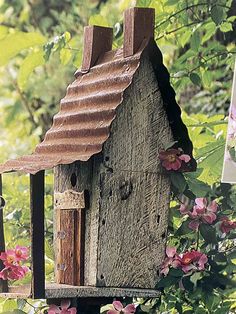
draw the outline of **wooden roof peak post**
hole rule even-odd
[[[123,48],[124,57],[128,57],[134,55],[139,49],[144,40],[148,40],[154,37],[155,15],[155,9],[149,8],[141,8],[135,7],[126,10],[124,14],[124,50]]]
[[[86,26],[84,29],[84,45],[83,58],[81,70],[82,74],[83,72],[87,73],[90,69],[90,68],[94,66],[100,56],[106,52],[112,50],[113,34],[113,29],[108,27],[94,26]]]

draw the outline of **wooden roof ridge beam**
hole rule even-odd
[[[149,8],[143,8],[136,7],[128,9],[124,12],[124,46],[123,51],[124,57],[128,57],[134,55],[139,49],[144,40],[148,40],[154,38],[155,16],[155,9]]]
[[[113,34],[113,29],[108,27],[96,26],[86,26],[84,29],[84,42],[83,59],[82,63],[81,72],[88,72],[96,63],[99,57],[106,52],[112,50]]]

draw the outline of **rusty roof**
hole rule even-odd
[[[61,164],[69,164],[75,161],[86,161],[94,155],[102,151],[103,145],[108,138],[111,124],[116,115],[116,109],[122,102],[124,93],[131,83],[139,65],[143,53],[148,53],[154,69],[174,136],[180,143],[185,152],[192,155],[192,144],[188,136],[188,132],[181,119],[181,111],[175,100],[175,94],[169,83],[169,75],[163,63],[161,54],[153,39],[154,19],[154,13],[152,9],[135,8],[127,11],[125,23],[134,25],[134,29],[126,26],[127,32],[137,32],[125,34],[124,48],[116,50],[111,50],[112,39],[112,32],[110,28],[90,27],[85,29],[85,48],[82,70],[75,73],[76,78],[74,82],[68,86],[66,96],[61,100],[59,112],[54,116],[52,127],[48,130],[42,143],[37,146],[33,154],[8,161],[0,167],[0,173],[14,171],[19,171],[34,174],[41,170],[49,169]],[[130,22],[132,18],[143,23],[137,30],[135,24]],[[101,45],[102,38],[106,38],[107,45]],[[129,50],[131,41],[135,42]],[[90,50],[86,52],[86,47]],[[148,23],[145,22],[148,17]]]
[[[54,167],[60,164],[69,164],[77,160],[86,161],[92,156],[100,152],[104,143],[109,136],[109,129],[111,124],[115,117],[115,113],[116,109],[122,101],[124,92],[132,82],[133,77],[140,64],[140,58],[143,48],[132,57],[123,58],[123,50],[119,49],[115,51],[108,52],[101,58],[96,66],[92,67],[88,73],[84,74],[77,72],[75,81],[68,86],[66,96],[61,100],[59,113],[54,116],[52,127],[47,131],[44,141],[36,146],[35,152],[31,155],[21,157],[17,159],[8,161],[4,164],[0,166],[0,173],[14,171],[20,171],[34,174],[38,171]]]

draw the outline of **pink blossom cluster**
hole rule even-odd
[[[28,253],[28,249],[29,248],[20,246],[16,245],[15,249],[10,249],[5,251],[0,254],[0,259],[3,263],[4,267],[0,273],[0,279],[7,280],[18,280],[23,278],[29,270],[30,269],[26,266],[22,265],[22,262],[26,261],[29,257]]]
[[[70,308],[71,303],[70,300],[63,300],[62,299],[60,307],[54,304],[49,305],[48,314],[75,314],[77,313],[77,309],[74,307]]]
[[[184,169],[186,165],[191,159],[192,158],[188,155],[183,153],[182,149],[178,148],[179,149],[170,148],[162,152],[161,150],[159,153],[159,158],[161,161],[162,166],[167,170],[173,170],[175,171]]]
[[[223,216],[222,218],[221,216],[219,228],[222,233],[225,234],[229,233],[232,230],[236,229],[236,221],[231,221],[227,216]]]
[[[195,204],[192,209],[189,209],[189,207],[183,204],[181,205],[180,210],[181,214],[184,215],[188,215],[192,220],[189,224],[189,228],[193,230],[198,230],[199,226],[201,222],[208,224],[212,224],[217,218],[216,213],[218,209],[218,206],[215,200],[209,202],[206,198],[196,198],[195,200]]]
[[[169,272],[170,268],[180,269],[185,273],[193,272],[197,271],[201,271],[205,269],[205,266],[208,260],[207,256],[203,253],[200,252],[196,250],[188,251],[184,253],[180,254],[177,253],[176,248],[172,247],[167,247],[166,252],[166,257],[161,267],[161,269],[160,273],[164,275],[165,277]]]
[[[135,305],[134,304],[130,304],[125,307],[123,305],[120,301],[115,301],[112,303],[113,309],[110,310],[106,313],[109,314],[134,314],[136,311]]]
[[[195,201],[193,208],[189,208],[189,207],[183,204],[180,207],[180,211],[182,215],[188,215],[191,220],[189,224],[189,228],[196,231],[199,229],[200,223],[211,224],[215,223],[215,222],[217,218],[218,205],[215,200],[211,201],[208,201],[207,198],[196,198]],[[221,216],[219,224],[219,230],[224,234],[228,234],[231,230],[236,229],[236,221],[232,221],[226,216]]]

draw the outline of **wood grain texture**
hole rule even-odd
[[[99,57],[106,52],[111,50],[112,48],[113,30],[112,28],[97,26],[86,26],[84,29],[84,44],[83,59],[81,69],[82,72],[87,72],[93,66],[94,66]],[[77,75],[80,72],[76,72],[76,77]]]
[[[154,38],[155,14],[155,9],[147,8],[140,8],[136,7],[132,8],[126,10],[124,14],[124,47],[123,51],[124,57],[128,57],[134,55],[139,49],[144,40],[149,40],[150,38]]]
[[[110,137],[105,144],[103,149],[106,172],[101,169],[100,176],[100,201],[98,261],[97,286],[113,287],[154,288],[158,278],[158,269],[164,257],[170,193],[170,185],[169,178],[162,171],[158,157],[158,152],[164,145],[172,140],[172,135],[163,105],[161,96],[150,61],[144,58],[130,88],[126,91],[123,103],[117,110],[117,116],[112,125]]]
[[[78,285],[83,285],[84,281],[84,259],[85,251],[84,253],[85,237],[85,220],[87,215],[87,211],[89,204],[88,194],[89,194],[91,178],[91,162],[77,162],[70,165],[64,165],[58,166],[55,170],[55,174],[54,187],[55,193],[62,193],[70,189],[77,192],[85,192],[85,209],[67,210],[59,210],[54,207],[54,236],[55,258],[59,267],[55,267],[55,275],[57,283],[64,283]],[[60,233],[63,233],[64,231],[66,235],[65,239],[60,239]],[[64,268],[62,266],[66,263],[68,265]],[[90,221],[89,218],[86,220]]]
[[[92,298],[99,297],[133,297],[154,298],[159,296],[160,292],[156,290],[142,289],[117,288],[98,287],[84,286],[72,286],[60,284],[61,285],[53,284],[47,284],[46,289],[46,299],[61,298],[66,298],[68,297],[73,298],[77,297],[79,298],[94,297]]]
[[[5,245],[4,228],[3,213],[3,209],[5,204],[4,200],[3,202],[0,206],[0,253],[5,251]],[[8,285],[6,280],[2,280],[1,278],[0,283],[0,293],[3,292],[7,292],[8,290]],[[0,196],[2,196],[2,175],[0,175]],[[3,263],[4,262],[0,261],[0,269],[1,271],[4,267]]]
[[[45,270],[44,247],[44,171],[40,171],[34,175],[30,175],[30,201],[31,223],[31,260],[32,282],[31,288],[32,290],[32,297],[36,299],[37,298],[44,298],[45,294]]]
[[[67,190],[66,192],[60,193],[61,192],[54,193],[54,208],[59,209],[64,209],[62,210],[71,209],[85,208],[84,192],[79,193],[72,190]]]

